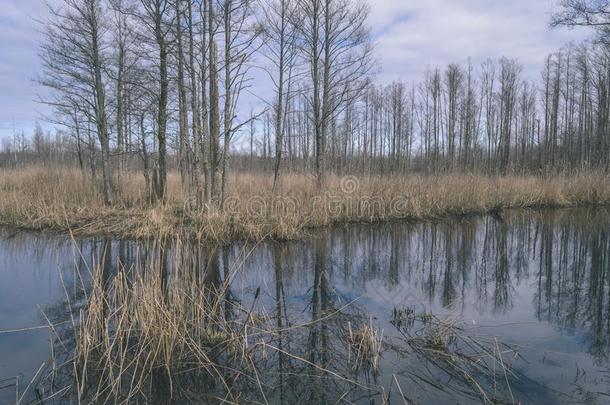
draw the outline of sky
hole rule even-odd
[[[419,80],[427,68],[455,63],[466,64],[469,57],[476,66],[488,58],[510,57],[518,59],[522,65],[525,77],[534,80],[539,78],[546,55],[573,41],[578,42],[592,34],[586,29],[549,29],[550,16],[557,0],[369,0],[371,12],[369,21],[373,34],[379,66],[378,81],[385,83],[400,79],[409,82]],[[45,127],[44,116],[49,112],[45,106],[36,102],[38,95],[45,92],[33,81],[40,72],[38,45],[41,37],[38,22],[46,17],[45,0],[0,0],[0,139],[12,136],[14,130],[31,133],[37,120]]]

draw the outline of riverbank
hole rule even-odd
[[[323,190],[318,190],[312,177],[294,174],[282,176],[275,198],[271,193],[272,177],[264,174],[236,174],[230,177],[227,200],[223,210],[210,206],[194,206],[181,188],[177,174],[169,175],[167,201],[151,206],[146,202],[144,180],[139,173],[123,174],[117,182],[116,203],[110,207],[104,205],[100,194],[91,184],[90,178],[76,169],[30,168],[0,171],[0,224],[25,229],[69,231],[82,236],[105,235],[121,238],[155,238],[179,235],[210,241],[224,242],[235,239],[259,240],[268,239],[296,239],[309,229],[344,222],[373,222],[407,219],[427,219],[458,215],[481,214],[515,208],[571,207],[589,205],[610,205],[610,174],[587,173],[546,177],[528,176],[490,177],[475,175],[357,177],[330,176]]]

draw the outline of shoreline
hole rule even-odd
[[[457,213],[446,213],[442,215],[419,217],[394,218],[374,220],[367,222],[360,220],[345,220],[322,225],[306,227],[300,230],[298,236],[291,238],[277,238],[272,235],[261,239],[251,239],[236,237],[228,240],[222,239],[191,239],[201,244],[216,243],[223,245],[239,242],[254,243],[270,241],[279,242],[289,242],[298,241],[308,237],[311,233],[329,228],[343,226],[371,225],[375,226],[400,223],[413,224],[424,222],[440,222],[465,219],[493,215],[500,215],[508,211],[516,211],[531,212],[551,210],[598,209],[610,209],[610,203],[600,204],[565,205],[528,206],[510,207],[504,207],[498,210],[476,211]],[[71,236],[79,238],[107,238],[115,240],[144,241],[162,238],[183,237],[192,238],[193,234],[182,232],[161,235],[139,236],[133,236],[128,233],[105,233],[104,231],[87,233],[77,229],[46,226],[37,227],[4,222],[0,217],[0,227],[15,232],[48,233],[54,236]]]
[[[272,180],[270,176],[259,174],[236,174],[231,179],[226,210],[207,207],[188,208],[188,197],[181,192],[178,178],[174,174],[170,179],[168,199],[164,204],[146,205],[142,196],[143,182],[135,173],[124,177],[118,191],[118,203],[111,207],[104,206],[98,192],[85,186],[88,177],[75,169],[45,169],[34,167],[0,172],[0,225],[22,231],[47,231],[84,237],[104,237],[139,240],[166,238],[181,236],[202,243],[229,243],[235,241],[259,242],[265,240],[287,241],[300,239],[313,230],[345,224],[376,224],[398,221],[416,221],[438,220],[498,213],[511,209],[555,209],[589,207],[610,208],[610,175],[599,173],[585,173],[545,177],[531,176],[513,176],[495,177],[471,175],[359,177],[331,177],[322,191],[318,191],[308,175],[287,175],[283,177],[276,197],[272,198],[269,185]]]

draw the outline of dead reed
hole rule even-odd
[[[409,310],[395,310],[392,322],[398,333],[386,338],[370,317],[351,305],[332,307],[312,319],[299,319],[302,309],[287,313],[275,308],[276,303],[263,303],[265,291],[240,292],[240,268],[221,265],[210,252],[206,259],[190,245],[174,239],[170,247],[163,241],[149,242],[127,265],[118,258],[100,258],[99,262],[75,269],[74,285],[64,285],[67,299],[51,312],[63,315],[53,316],[45,309],[51,333],[52,357],[47,363],[45,376],[36,387],[37,396],[43,403],[170,403],[299,403],[305,401],[339,402],[356,398],[384,398],[392,392],[383,358],[398,356],[402,365],[408,366],[400,380],[411,378],[417,387],[450,392],[493,404],[500,394],[488,387],[497,387],[496,381],[505,381],[509,389],[513,375],[507,353],[495,340],[487,342],[460,329],[458,318],[442,318]],[[396,380],[401,397],[407,401],[407,393]]]
[[[344,222],[372,222],[399,219],[419,219],[491,212],[511,208],[569,207],[584,205],[610,205],[610,175],[601,173],[585,173],[544,177],[528,176],[489,177],[473,175],[355,177],[330,176],[322,190],[318,190],[312,177],[300,174],[283,175],[276,196],[271,194],[272,177],[264,174],[235,174],[230,177],[227,202],[222,210],[211,204],[194,206],[180,185],[179,176],[170,173],[166,202],[151,205],[146,202],[143,178],[138,173],[122,173],[117,182],[117,200],[114,206],[107,207],[88,176],[75,169],[53,169],[30,167],[0,172],[0,224],[23,228],[38,229],[70,230],[79,235],[107,235],[132,238],[148,238],[183,235],[203,240],[225,242],[235,239],[261,240],[267,238],[296,239],[309,229]]]
[[[262,318],[244,315],[245,311],[239,304],[224,300],[228,282],[213,283],[213,275],[200,274],[184,264],[190,260],[178,253],[169,257],[161,241],[152,245],[144,260],[140,260],[126,268],[121,262],[111,271],[107,257],[76,278],[83,282],[77,289],[83,295],[71,296],[67,292],[75,290],[74,286],[66,286],[66,305],[70,323],[62,329],[52,324],[53,367],[49,372],[41,397],[58,397],[77,403],[204,403],[217,402],[238,403],[239,393],[230,389],[244,380],[250,385],[256,369],[253,359],[258,353],[248,346],[249,333],[258,330],[257,325]],[[199,398],[200,402],[190,401],[193,394]],[[195,393],[193,385],[199,388]]]
[[[383,332],[375,328],[371,319],[369,323],[364,325],[360,330],[354,330],[350,321],[348,324],[348,332],[347,339],[350,345],[350,361],[352,350],[354,355],[352,360],[355,372],[363,369],[371,374],[375,379],[379,376],[380,370],[380,359],[383,349],[382,345],[383,341]]]
[[[421,362],[430,366],[421,368],[415,373],[411,373],[410,377],[416,384],[424,384],[436,389],[461,395],[466,395],[485,404],[496,404],[500,403],[515,404],[511,383],[518,381],[522,376],[512,366],[512,362],[519,358],[519,353],[512,347],[500,344],[495,337],[474,335],[461,326],[462,322],[456,315],[438,316],[427,312],[417,313],[411,308],[394,308],[392,323],[400,334],[403,342]],[[446,381],[445,385],[439,386],[439,381]]]
[[[144,254],[146,260],[137,259],[134,265],[126,267],[118,261],[116,270],[110,270],[106,259],[78,276],[80,286],[65,286],[68,322],[50,323],[53,356],[46,378],[37,388],[38,398],[63,400],[73,403],[112,403],[121,404],[144,403],[268,403],[276,385],[277,373],[285,380],[299,371],[314,369],[320,379],[336,379],[347,387],[357,387],[365,391],[374,390],[374,386],[361,383],[309,360],[307,356],[275,342],[279,337],[299,333],[313,325],[309,323],[279,327],[257,303],[260,292],[255,292],[247,304],[231,298],[231,281],[240,269],[232,268],[220,278],[217,266],[210,266],[202,273],[192,266],[191,248],[179,249],[180,241],[175,239],[172,252],[160,241]],[[67,293],[75,290],[82,292],[76,295]]]

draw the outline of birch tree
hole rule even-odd
[[[43,68],[43,76],[40,81],[45,86],[55,91],[53,98],[46,102],[60,109],[67,107],[70,102],[83,106],[82,111],[87,115],[87,119],[94,124],[101,151],[103,193],[105,204],[113,204],[114,198],[110,150],[110,136],[108,122],[106,93],[107,89],[108,54],[107,49],[107,11],[101,0],[63,0],[57,8],[49,6],[50,18],[46,26],[45,38],[41,46],[41,56]]]
[[[284,139],[287,123],[288,108],[291,102],[293,81],[298,72],[295,71],[295,63],[297,59],[297,34],[296,19],[298,18],[295,0],[264,0],[260,24],[263,29],[262,41],[263,45],[263,55],[271,67],[266,70],[274,88],[274,99],[272,103],[274,118],[275,142],[275,153],[273,191],[275,191],[280,173],[280,168],[283,152]]]
[[[300,17],[300,37],[302,54],[309,65],[310,81],[308,100],[312,110],[309,118],[312,124],[315,142],[315,172],[319,188],[324,183],[326,152],[326,146],[330,124],[345,106],[346,100],[360,96],[366,87],[366,78],[370,73],[373,66],[372,48],[369,29],[366,23],[369,12],[368,4],[354,0],[299,0]]]

